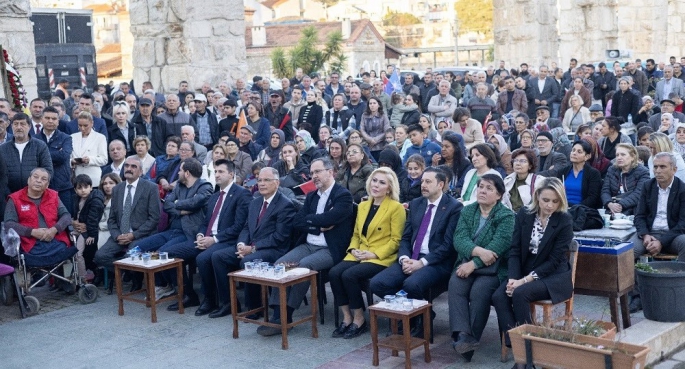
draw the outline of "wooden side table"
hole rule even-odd
[[[184,314],[183,299],[183,275],[182,271],[183,265],[183,259],[176,258],[164,262],[157,260],[150,260],[149,264],[145,265],[140,261],[132,261],[129,259],[124,259],[114,262],[116,287],[119,306],[118,312],[120,316],[124,315],[123,301],[126,300],[141,303],[151,308],[151,319],[152,323],[157,323],[156,305],[163,302],[177,300],[180,314]],[[170,296],[159,300],[155,300],[154,289],[155,291],[155,284],[154,273],[176,268],[178,290],[176,296]],[[141,290],[123,294],[121,270],[127,270],[144,273],[145,283],[145,299],[139,299],[132,296],[143,292]]]
[[[317,276],[318,272],[312,270],[305,274],[285,277],[281,279],[276,279],[247,274],[244,270],[228,273],[230,290],[231,306],[231,312],[233,320],[233,339],[239,338],[238,325],[238,321],[241,321],[271,327],[280,328],[282,335],[282,350],[288,350],[288,342],[287,335],[288,329],[311,320],[312,326],[312,337],[318,338],[317,322],[316,321],[318,303]],[[287,323],[287,288],[293,285],[307,281],[310,282],[311,299],[310,303],[311,309],[311,315],[291,323]],[[237,312],[238,302],[236,288],[238,282],[253,283],[261,286],[262,300],[262,306],[252,310],[240,313]],[[279,288],[279,297],[281,324],[276,324],[268,322],[268,287]],[[258,320],[248,319],[247,316],[258,312],[262,312],[264,316],[264,321]]]
[[[398,351],[402,349],[405,353],[405,368],[411,368],[411,350],[422,345],[424,346],[424,359],[427,364],[431,362],[429,343],[430,337],[430,312],[432,304],[426,303],[409,311],[389,309],[383,301],[377,304],[369,307],[370,317],[370,325],[373,348],[373,358],[372,362],[373,366],[379,366],[379,347],[384,347],[392,349],[392,356],[398,356]],[[383,317],[390,318],[390,323],[392,334],[388,337],[379,340],[378,335],[378,326],[377,321],[378,317]],[[410,319],[423,314],[423,338],[411,337]],[[398,335],[397,320],[401,320],[403,325],[403,335]]]

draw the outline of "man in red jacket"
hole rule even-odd
[[[58,263],[70,257],[75,253],[75,249],[71,249],[69,239],[65,230],[71,222],[71,216],[66,208],[59,199],[57,192],[48,188],[50,180],[50,174],[46,169],[38,167],[31,172],[28,181],[28,186],[10,195],[5,211],[5,226],[14,229],[21,238],[21,249],[28,266],[46,266]]]

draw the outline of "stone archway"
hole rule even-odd
[[[151,81],[158,91],[172,92],[177,90],[180,81],[187,80],[191,89],[200,89],[202,82],[209,82],[213,87],[226,80],[233,81],[238,78],[244,78],[247,73],[243,0],[208,0],[198,1],[176,0],[130,0],[130,14],[131,32],[134,38],[132,56],[134,69],[133,74],[136,90],[140,91],[143,81]]]

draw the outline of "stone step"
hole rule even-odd
[[[620,342],[642,345],[649,347],[650,351],[647,358],[647,365],[653,365],[660,362],[665,358],[672,354],[679,348],[685,344],[685,322],[667,323],[658,322],[645,319],[620,332],[617,337]]]

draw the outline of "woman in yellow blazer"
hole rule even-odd
[[[355,226],[347,256],[329,272],[331,286],[336,302],[340,307],[343,314],[343,322],[333,333],[333,337],[355,338],[367,330],[368,326],[364,316],[364,302],[362,296],[362,287],[365,282],[392,264],[397,261],[399,245],[403,232],[407,213],[399,201],[399,183],[396,175],[390,168],[377,168],[367,179],[366,188],[369,198],[359,204]]]

